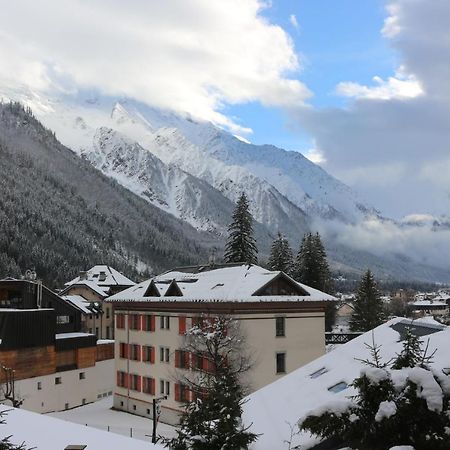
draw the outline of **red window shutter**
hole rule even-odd
[[[155,395],[156,388],[155,387],[155,380],[154,378],[150,378],[150,393],[151,395]]]
[[[178,368],[180,367],[180,352],[179,350],[175,350],[175,367]]]
[[[121,372],[117,371],[116,376],[117,378],[116,383],[119,388],[121,385]]]
[[[204,357],[202,357],[202,370],[206,371],[206,372],[208,371],[209,363],[208,359]]]
[[[150,320],[150,331],[155,331],[155,316],[153,315],[151,315]]]
[[[182,335],[186,333],[186,317],[184,316],[180,316],[178,317],[179,321],[179,334]]]
[[[180,401],[180,385],[177,383],[175,383],[175,401]]]
[[[123,372],[122,371],[123,377],[123,387],[128,388],[129,384],[129,378],[128,374],[127,374]]]
[[[155,349],[154,347],[150,347],[150,363],[154,364],[155,362]]]
[[[142,388],[142,378],[141,376],[137,376],[137,391],[141,392]]]
[[[190,352],[186,351],[184,353],[184,368],[188,369],[190,366]]]

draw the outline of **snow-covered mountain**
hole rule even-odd
[[[325,237],[328,253],[336,270],[358,274],[369,266],[381,277],[404,279],[413,278],[442,281],[450,279],[448,271],[434,268],[435,254],[424,255],[419,244],[412,251],[409,242],[420,243],[424,239],[416,234],[398,234],[417,226],[409,220],[402,224],[382,217],[376,209],[364,203],[354,191],[297,152],[286,151],[270,145],[260,146],[246,143],[211,123],[195,119],[186,114],[158,110],[134,101],[84,95],[46,98],[25,89],[2,95],[29,105],[44,124],[56,133],[56,137],[97,168],[152,204],[201,230],[217,236],[217,244],[221,247],[234,203],[243,190],[249,198],[261,255],[267,255],[271,241],[277,231],[284,233],[296,248],[305,231],[320,231]],[[434,249],[440,238],[437,234],[428,248]],[[380,241],[378,234],[385,231],[389,240]]]

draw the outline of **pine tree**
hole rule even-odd
[[[249,205],[245,193],[242,193],[237,203],[232,216],[232,222],[229,226],[228,229],[229,236],[225,248],[225,253],[224,257],[227,262],[244,262],[250,264],[257,264],[257,255],[258,251],[256,246],[256,242],[253,234],[252,217],[249,211]]]
[[[306,233],[303,237],[301,245],[295,261],[293,272],[293,277],[297,280],[309,286],[327,293],[331,293],[333,289],[331,275],[327,259],[327,255],[319,234]],[[325,331],[331,331],[335,322],[336,314],[336,306],[334,302],[330,302],[326,304],[325,317]]]
[[[291,274],[293,267],[293,258],[292,251],[288,241],[279,231],[277,237],[273,242],[271,249],[270,257],[268,263],[270,269],[276,271],[281,271],[289,275]]]
[[[334,412],[334,405],[330,405],[326,412],[304,418],[299,425],[301,430],[307,431],[333,443],[334,448],[349,447],[361,450],[383,450],[399,446],[408,446],[422,450],[448,450],[448,432],[450,428],[450,417],[448,413],[450,405],[450,396],[445,387],[449,381],[435,375],[420,362],[427,359],[426,350],[421,352],[419,359],[419,365],[402,367],[401,377],[396,377],[395,385],[393,380],[394,368],[398,363],[398,358],[391,367],[379,360],[379,347],[374,346],[372,356],[377,355],[378,359],[371,362],[366,361],[370,367],[364,368],[352,384],[358,393],[351,400]],[[432,403],[428,396],[424,394],[424,386],[433,386]]]
[[[194,395],[192,401],[186,403],[185,409],[181,418],[176,438],[165,440],[166,446],[173,450],[236,450],[247,449],[249,445],[257,439],[257,435],[250,432],[244,426],[241,419],[243,399],[246,394],[241,383],[241,376],[252,366],[243,351],[243,338],[239,330],[237,322],[227,317],[204,317],[200,324],[195,326],[186,333],[186,344],[183,350],[190,353],[197,362],[192,369],[180,377],[182,383]]]
[[[353,331],[362,331],[364,332],[373,329],[384,322],[385,316],[383,306],[377,286],[376,282],[373,275],[370,270],[366,271],[361,280],[354,303],[354,310],[350,322],[350,329]]]

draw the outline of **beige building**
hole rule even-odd
[[[181,355],[186,330],[201,317],[207,316],[228,315],[238,320],[246,343],[246,347],[254,362],[249,378],[250,390],[254,391],[276,380],[325,353],[324,326],[325,301],[335,301],[334,297],[299,283],[281,272],[272,272],[257,266],[233,265],[219,268],[206,266],[172,271],[137,285],[109,298],[115,309],[116,323],[115,355],[116,385],[114,392],[114,406],[119,409],[150,417],[152,413],[152,402],[155,397],[168,396],[161,404],[161,420],[170,423],[176,423],[182,400],[186,399],[182,386],[177,381],[177,372],[191,366]]]
[[[107,265],[96,265],[87,271],[83,272],[77,277],[69,282],[65,283],[65,288],[59,293],[63,298],[78,308],[82,314],[82,319],[83,331],[95,334],[98,339],[114,339],[114,316],[111,304],[105,304],[104,301],[107,297],[135,285],[134,282],[113,268]]]

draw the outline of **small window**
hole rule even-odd
[[[121,408],[122,407],[124,406],[124,402],[122,400],[120,403]]]
[[[106,307],[106,318],[109,319],[110,317],[110,308]]]
[[[55,385],[59,385],[63,383],[62,382],[61,377],[56,377],[55,380]]]
[[[160,316],[160,329],[165,329],[169,330],[170,328],[170,316]]]
[[[82,405],[85,405],[86,404],[86,400],[84,397],[82,400]]]
[[[37,382],[37,390],[42,390],[42,382],[38,381],[40,382]]]
[[[347,383],[343,382],[340,382],[328,388],[328,391],[335,393],[338,393],[344,390],[348,387]]]
[[[146,414],[149,415],[150,415],[150,409],[147,408],[146,410]]]
[[[65,403],[65,408],[66,410],[69,409],[69,403]]]
[[[282,373],[286,373],[286,355],[283,351],[283,353],[277,353],[276,356],[276,372],[277,374]]]
[[[309,375],[310,378],[313,379],[317,378],[327,372],[329,371],[324,367],[323,367],[318,370],[314,372]]]
[[[169,362],[170,360],[170,349],[167,347],[160,347],[160,362]]]
[[[276,317],[276,337],[284,337],[285,335],[285,317]]]
[[[160,394],[164,394],[165,386],[164,380],[160,380]]]
[[[136,405],[133,405],[133,410],[136,411]]]
[[[79,380],[83,380],[87,377],[85,377],[85,372],[80,372],[79,375]]]

